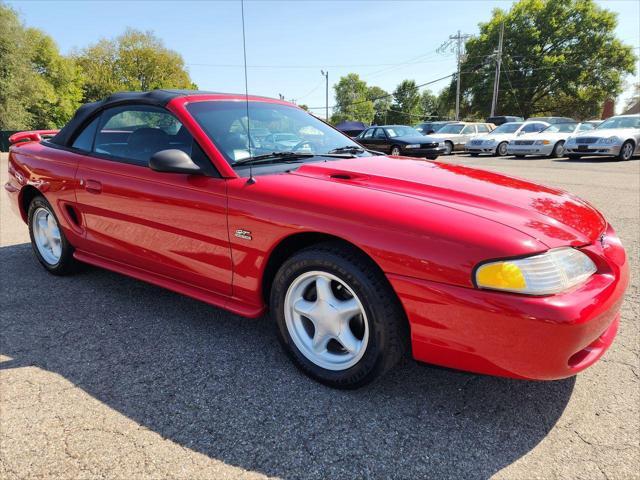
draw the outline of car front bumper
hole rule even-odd
[[[509,144],[507,148],[507,155],[526,155],[547,156],[551,155],[552,152],[555,145],[552,143],[547,145],[521,145]]]
[[[423,148],[407,149],[403,148],[401,151],[401,156],[419,157],[423,157],[438,156],[442,155],[445,151],[445,147],[438,147],[434,148]]]
[[[470,146],[465,145],[465,152],[469,153],[482,154],[493,154],[496,152],[497,144],[496,145],[486,146],[481,145],[477,146]]]
[[[593,144],[580,147],[579,145],[573,145],[565,146],[564,154],[572,154],[590,156],[615,156],[619,155],[622,145],[601,145]]]
[[[620,317],[619,312],[629,280],[628,264],[625,252],[613,230],[609,229],[603,240],[582,249],[592,258],[599,269],[586,283],[561,294],[537,297],[506,293],[447,285],[395,275],[388,276],[404,307],[410,321],[413,356],[416,360],[479,373],[527,379],[552,380],[572,376],[596,362],[612,343],[617,331]]]

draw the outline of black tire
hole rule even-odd
[[[514,154],[515,158],[521,159],[525,158],[525,155],[515,155]]]
[[[391,147],[390,154],[393,156],[400,156],[401,154],[401,150],[399,146],[395,145]]]
[[[555,144],[550,156],[552,158],[560,158],[563,156],[564,150],[564,141],[560,141]]]
[[[494,154],[494,156],[503,156],[507,155],[507,142],[501,142],[496,148],[496,150]]]
[[[432,155],[425,157],[430,160],[436,160],[438,157],[438,155]]]
[[[477,153],[470,153],[470,156],[473,157],[477,157],[480,155]]]
[[[49,273],[60,276],[72,274],[77,270],[78,263],[73,256],[74,248],[67,240],[62,229],[56,215],[48,201],[43,196],[35,196],[31,202],[28,209],[28,225],[32,248],[37,259]],[[42,255],[38,249],[34,235],[33,223],[34,213],[39,209],[46,209],[53,217],[58,227],[60,236],[61,252],[59,260],[55,263],[49,263]]]
[[[443,155],[451,155],[453,152],[454,147],[452,142],[448,141],[445,141],[445,150],[443,153]]]
[[[621,147],[618,156],[617,155],[618,160],[625,161],[630,160],[633,156],[635,148],[634,143],[630,140],[626,140]]]
[[[576,160],[581,158],[582,156],[583,155],[575,154],[567,154],[566,157],[572,160]]]
[[[298,368],[307,375],[320,382],[333,388],[350,389],[361,387],[383,374],[395,365],[405,356],[409,346],[409,332],[408,323],[403,309],[394,291],[383,274],[372,261],[356,249],[337,243],[330,242],[315,245],[298,252],[284,262],[274,278],[270,298],[271,314],[275,320],[278,337],[285,350]],[[360,300],[366,314],[369,333],[367,345],[361,358],[352,366],[343,370],[332,370],[323,368],[313,362],[298,349],[287,327],[285,312],[285,301],[288,289],[299,276],[311,271],[325,272],[337,277],[352,289]]]

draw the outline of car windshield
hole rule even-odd
[[[393,127],[389,127],[385,128],[386,133],[390,138],[406,136],[420,136],[422,135],[419,131],[412,127],[406,126],[395,126]]]
[[[606,120],[599,125],[596,129],[600,130],[607,129],[640,129],[640,116],[628,116],[630,117],[621,116],[619,117],[613,117]]]
[[[449,124],[444,126],[438,130],[438,133],[447,134],[459,134],[465,126],[462,124]]]
[[[510,133],[514,133],[524,124],[520,122],[510,122],[501,125],[491,132],[489,135],[498,134]]]
[[[363,149],[352,140],[301,109],[291,106],[267,102],[249,102],[249,122],[247,122],[247,106],[245,102],[231,101],[201,101],[188,104],[187,109],[231,165],[251,157],[270,154],[274,152],[286,152],[299,153],[307,157],[329,153],[336,149],[350,147],[357,151]],[[255,136],[254,131],[272,133],[266,136]],[[249,133],[252,139],[249,143]]]
[[[546,129],[542,130],[542,132],[557,133],[573,133],[576,128],[577,124],[575,123],[565,123],[563,124],[557,124],[548,126]]]

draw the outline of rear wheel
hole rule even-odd
[[[507,142],[502,142],[497,146],[496,150],[495,155],[500,156],[505,156],[507,153]]]
[[[581,155],[577,154],[567,154],[566,157],[572,160],[576,160],[581,158]]]
[[[401,148],[397,146],[393,146],[391,149],[391,155],[394,156],[400,156],[401,152],[400,149]]]
[[[73,257],[73,248],[66,238],[50,205],[44,197],[38,196],[31,201],[28,211],[28,222],[32,248],[39,262],[51,273],[57,275],[66,275],[74,272],[77,266],[77,262]]]
[[[515,155],[515,159],[516,158],[520,159],[525,158],[525,155]]]
[[[622,146],[618,155],[618,159],[624,161],[629,160],[632,158],[634,150],[634,146],[633,142],[629,141],[626,141]]]
[[[308,248],[295,254],[284,263],[277,273],[272,288],[270,301],[272,314],[275,318],[279,338],[285,349],[296,365],[309,376],[329,386],[339,388],[356,388],[368,383],[388,370],[404,355],[408,346],[408,331],[406,318],[398,300],[383,274],[360,252],[338,244],[327,243]]]
[[[430,155],[426,157],[427,159],[432,160],[436,160],[438,157],[438,155]]]

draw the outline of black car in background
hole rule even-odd
[[[435,133],[441,128],[445,125],[452,123],[455,123],[455,121],[430,121],[428,122],[424,122],[417,125],[414,128],[424,135],[428,135],[432,133]]]
[[[429,159],[435,159],[445,151],[444,147],[439,141],[428,136],[423,135],[413,127],[402,125],[371,126],[353,139],[367,148],[393,155],[399,155],[419,157],[425,157]]]
[[[486,123],[491,123],[495,125],[495,126],[499,126],[505,123],[512,122],[522,122],[524,118],[517,116],[510,116],[506,115],[508,116],[493,116],[489,117],[486,119]]]

